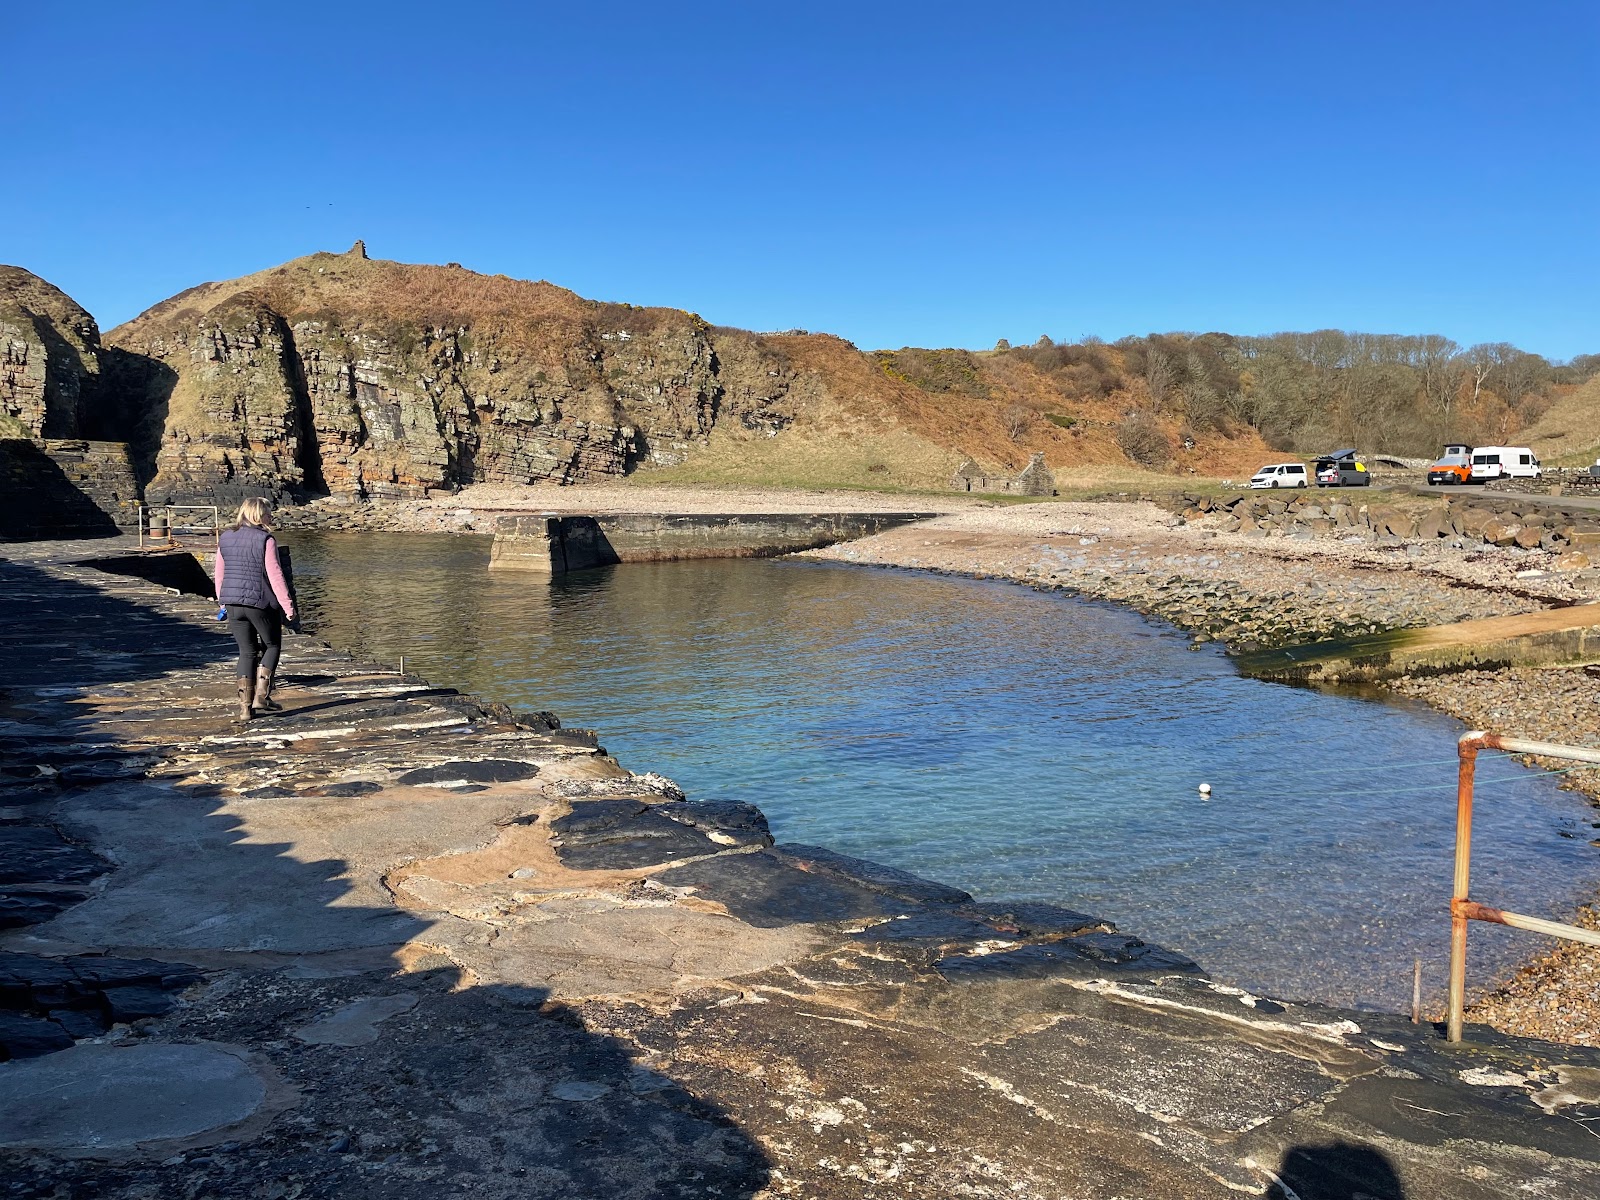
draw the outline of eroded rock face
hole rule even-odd
[[[585,482],[622,474],[637,461],[675,462],[719,427],[731,425],[747,433],[775,432],[793,421],[807,394],[778,352],[744,332],[715,330],[691,313],[588,302],[552,285],[479,276],[456,267],[424,267],[370,260],[354,253],[312,256],[244,280],[192,289],[113,332],[119,389],[151,424],[154,475],[148,499],[233,501],[244,495],[292,496],[325,491],[382,498],[414,497],[471,483]]]
[[[94,319],[62,291],[20,267],[0,265],[0,437],[83,437],[92,421],[100,374],[100,334]]]

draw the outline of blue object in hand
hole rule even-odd
[[[227,611],[225,606],[223,606],[218,609],[216,616],[216,620],[221,621],[225,621],[227,618]]]

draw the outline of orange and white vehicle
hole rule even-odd
[[[1472,481],[1472,463],[1473,447],[1461,444],[1454,444],[1445,446],[1440,458],[1427,468],[1427,481],[1429,485],[1466,484]]]

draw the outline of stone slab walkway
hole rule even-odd
[[[1087,1197],[1165,1196],[1590,1197],[1600,1190],[1600,1055],[1477,1032],[1473,1045],[1447,1049],[1429,1027],[1248,995],[1090,915],[1045,905],[1004,905],[816,847],[775,844],[758,810],[684,797],[669,781],[624,770],[588,732],[462,696],[291,637],[281,678],[285,713],[240,725],[231,719],[231,645],[203,599],[74,563],[107,546],[0,546],[0,868],[0,1045],[0,1169],[18,1196],[549,1197]],[[52,1108],[36,1100],[54,1088],[78,1099]]]

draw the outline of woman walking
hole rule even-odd
[[[244,500],[232,525],[221,533],[216,564],[216,597],[227,610],[227,624],[238,645],[237,682],[239,707],[238,720],[249,721],[256,711],[269,712],[282,710],[270,695],[281,650],[283,616],[294,621],[296,614],[293,596],[280,565],[277,546],[270,529],[271,510],[267,501],[256,496]]]

